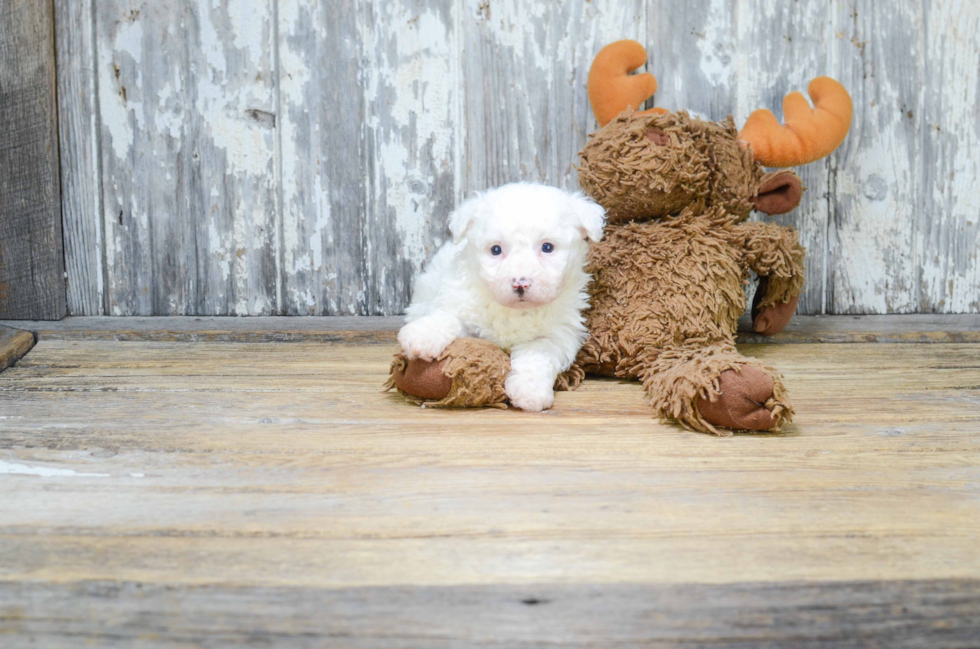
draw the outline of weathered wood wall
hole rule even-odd
[[[4,0],[0,5],[0,318],[33,319],[58,319],[66,314],[65,280],[59,181],[53,7],[51,0]]]
[[[520,179],[576,187],[575,155],[594,126],[584,87],[589,64],[603,44],[629,36],[647,44],[661,87],[655,103],[720,119],[731,112],[739,122],[758,106],[779,111],[782,96],[820,73],[838,77],[854,96],[856,113],[851,135],[839,152],[800,171],[810,189],[800,209],[776,221],[797,226],[810,255],[802,313],[980,312],[980,198],[974,188],[980,163],[980,3],[950,0],[875,2],[871,0],[427,0],[189,0],[156,4],[139,0],[62,0],[57,8],[62,163],[69,310],[76,314],[389,314],[401,312],[409,300],[413,277],[444,239],[446,213],[468,192]]]

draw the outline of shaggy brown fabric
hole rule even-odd
[[[401,393],[430,407],[458,408],[487,406],[505,408],[506,396],[503,385],[510,370],[510,356],[491,342],[476,338],[460,338],[451,343],[435,362],[407,360],[400,353],[396,354],[391,366],[390,375],[385,387],[389,390],[395,387]],[[431,386],[440,384],[430,376],[433,367],[437,367],[450,383],[448,391],[439,399]]]
[[[778,297],[802,285],[803,251],[791,230],[770,224],[747,222],[719,206],[707,207],[697,200],[674,217],[607,227],[604,239],[591,247],[588,268],[595,278],[591,287],[591,308],[585,313],[590,336],[577,358],[577,365],[588,372],[642,381],[652,404],[661,416],[674,419],[695,430],[727,435],[717,426],[725,424],[705,417],[697,404],[719,392],[721,373],[752,365],[772,378],[773,392],[766,402],[774,429],[793,415],[778,373],[738,354],[733,345],[737,320],[746,308],[743,287],[751,269],[782,281],[774,289]]]
[[[558,375],[553,388],[555,392],[566,391],[575,391],[581,384],[585,377],[585,372],[580,366],[573,364],[568,370]]]
[[[804,272],[805,249],[799,244],[798,234],[795,230],[768,223],[756,222],[747,222],[740,225],[745,237],[743,241],[745,260],[750,269],[766,279],[758,293],[761,297],[757,305],[763,307],[789,302],[801,293],[805,281]]]
[[[709,188],[708,159],[692,138],[684,114],[639,115],[627,110],[593,135],[580,153],[579,182],[583,189],[607,210],[606,217],[609,224],[624,223],[637,218],[661,216],[677,212],[699,195],[706,193]],[[646,136],[650,131],[663,133],[655,138],[661,142],[665,136],[669,144],[661,144]]]
[[[732,117],[718,123],[691,118],[685,111],[660,114],[645,114],[625,111],[593,135],[580,153],[579,182],[583,189],[606,209],[609,224],[619,224],[634,220],[646,220],[675,214],[695,200],[703,198],[705,207],[720,206],[743,219],[747,219],[752,209],[789,211],[792,199],[799,203],[803,188],[793,171],[767,172],[754,160],[751,150],[740,145]],[[759,199],[759,190],[774,191],[773,178],[778,175],[782,186],[797,185],[799,194],[784,192],[784,200]]]

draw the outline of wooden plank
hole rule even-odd
[[[31,331],[41,340],[94,340],[184,342],[372,342],[395,343],[398,329],[403,325],[403,317],[349,317],[340,316],[313,318],[279,317],[274,316],[243,318],[213,317],[70,317],[56,323],[12,321],[8,323]]]
[[[823,345],[745,346],[743,351],[781,369],[797,406],[797,420],[781,435],[745,435],[722,440],[656,422],[637,383],[590,379],[576,392],[558,394],[556,408],[543,416],[510,411],[436,411],[414,407],[397,395],[380,393],[391,349],[379,345],[71,342],[42,340],[28,356],[0,376],[1,457],[10,475],[0,485],[4,514],[0,537],[9,559],[0,565],[0,578],[10,581],[132,580],[150,584],[224,584],[345,588],[371,586],[493,584],[716,583],[980,578],[978,471],[980,467],[980,347],[973,345]]]
[[[377,345],[274,345],[42,341],[17,366],[0,375],[2,542],[7,560],[0,564],[0,621],[9,637],[57,645],[63,634],[104,644],[231,644],[252,636],[314,646],[327,637],[343,646],[531,645],[545,638],[561,647],[718,642],[722,646],[757,646],[761,639],[808,639],[810,647],[876,640],[888,646],[953,646],[975,633],[980,574],[978,472],[980,468],[980,345],[745,346],[743,351],[781,368],[797,405],[797,419],[782,435],[743,435],[721,440],[655,422],[637,383],[589,379],[578,392],[559,394],[554,411],[542,416],[509,411],[432,411],[379,391],[391,350]]]
[[[457,3],[452,0],[436,0],[420,4],[417,0],[394,0],[381,5],[368,1],[359,2],[359,37],[365,94],[365,107],[369,116],[364,128],[370,177],[362,229],[367,253],[365,315],[390,315],[402,313],[410,302],[414,278],[449,236],[445,221],[456,205],[456,158],[458,149],[456,123],[460,89],[457,79]]]
[[[980,312],[980,201],[975,188],[980,147],[977,107],[980,103],[980,4],[943,1],[925,4],[923,30],[923,96],[917,119],[921,150],[916,181],[921,188],[915,216],[916,286],[917,310],[921,312]]]
[[[445,219],[456,203],[456,132],[454,126],[457,105],[455,4],[449,0],[424,5],[406,0],[379,6],[369,2],[290,1],[279,4],[282,115],[284,239],[283,313],[294,315],[401,314],[410,300],[413,277],[446,237]]]
[[[243,646],[254,642],[282,647],[329,645],[333,647],[542,647],[671,647],[706,646],[727,648],[787,645],[802,647],[973,647],[980,630],[975,612],[980,604],[980,583],[973,581],[850,582],[723,585],[606,584],[588,587],[551,584],[527,585],[326,589],[214,585],[196,587],[103,581],[75,583],[0,583],[0,611],[9,612],[5,623],[8,643],[28,642],[35,647],[61,646],[67,641],[104,647]]]
[[[366,257],[362,220],[366,208],[365,181],[369,174],[361,130],[367,117],[360,77],[357,6],[353,0],[331,5],[320,0],[282,0],[278,6],[278,46],[281,114],[282,236],[281,313],[288,315],[344,315],[367,312]]]
[[[258,3],[228,0],[216,4],[199,0],[184,4],[147,4],[133,0],[113,0],[95,5],[98,90],[101,133],[107,277],[107,315],[189,314],[224,315],[270,314],[276,311],[278,206],[277,202],[274,9],[271,0]]]
[[[921,125],[924,76],[923,40],[925,19],[922,3],[900,3],[887,6],[867,0],[851,0],[833,5],[835,75],[851,93],[854,105],[854,117],[849,135],[832,160],[833,193],[829,231],[827,313],[909,313],[918,310],[915,235],[924,188],[919,181],[919,168],[936,165],[936,161],[923,159]],[[936,217],[932,214],[923,214],[924,220]]]
[[[0,24],[4,25],[0,38],[0,140],[0,239],[0,318],[57,319],[66,315],[56,104],[53,2],[31,0],[13,0],[0,6]]]
[[[100,162],[100,131],[97,82],[97,65],[94,37],[94,14],[92,0],[66,0],[55,3],[56,40],[58,67],[58,110],[61,160],[62,198],[68,314],[73,315],[102,315],[104,311],[104,243],[102,217],[102,182]]]
[[[710,120],[722,120],[735,110],[736,88],[741,81],[738,77],[738,32],[735,28],[738,12],[735,1],[702,0],[680,3],[673,0],[653,0],[647,4],[647,51],[652,64],[649,69],[658,78],[658,90],[654,104],[671,110],[685,110]]]
[[[0,326],[0,372],[15,364],[19,360],[35,345],[35,339],[33,334],[28,331],[12,328],[4,326]]]
[[[545,183],[577,190],[577,154],[596,125],[585,93],[588,72],[594,55],[607,43],[624,38],[646,40],[645,7],[641,0],[626,2],[610,0],[577,0],[553,6],[535,5],[513,0],[489,3],[478,0],[464,0],[460,31],[461,81],[465,90],[459,123],[465,126],[465,145],[461,194],[522,180]]]
[[[195,0],[187,8],[145,7],[134,0],[70,0],[57,4],[61,133],[69,309],[74,314],[397,314],[409,300],[413,278],[445,236],[444,216],[467,193],[521,178],[575,188],[577,152],[594,126],[585,91],[585,76],[595,52],[608,42],[629,36],[646,44],[662,87],[656,103],[673,108],[687,107],[715,120],[733,112],[739,122],[755,107],[779,108],[782,95],[824,72],[839,77],[855,96],[855,128],[839,154],[799,170],[810,189],[798,211],[773,221],[797,226],[808,252],[807,285],[800,306],[801,313],[978,312],[980,223],[969,183],[977,152],[975,126],[978,14],[952,0],[884,9],[866,0],[838,3],[713,0],[630,2],[576,0],[545,9],[514,1],[442,0],[423,6],[404,0],[384,7],[364,0],[336,4],[317,0],[267,0],[254,12],[240,0],[210,4]]]
[[[972,314],[944,315],[915,314],[910,315],[862,316],[796,316],[782,333],[772,336],[764,336],[751,331],[751,318],[746,316],[741,317],[736,342],[748,344],[842,343],[980,343],[980,316]]]
[[[783,96],[793,91],[805,92],[809,81],[817,76],[832,75],[834,71],[828,45],[833,38],[831,4],[820,0],[790,3],[774,3],[769,0],[755,0],[738,5],[736,51],[729,68],[737,68],[737,103],[733,111],[739,128],[755,109],[768,108],[781,120]],[[822,160],[795,168],[807,190],[799,207],[787,215],[771,216],[754,213],[753,219],[796,228],[802,245],[806,248],[806,282],[798,308],[800,314],[825,314],[825,260],[829,211],[829,160]],[[716,34],[731,31],[726,23],[705,34],[707,39],[702,48],[718,41]],[[715,71],[717,63],[708,62],[709,70]]]
[[[796,402],[797,420],[781,435],[743,435],[721,440],[655,422],[637,383],[589,379],[578,392],[559,394],[556,408],[544,416],[505,411],[432,411],[379,391],[391,350],[375,345],[274,345],[42,341],[17,366],[0,375],[0,499],[5,505],[0,531],[0,623],[9,642],[49,646],[90,641],[103,646],[225,646],[256,639],[288,646],[539,646],[543,638],[558,646],[757,646],[761,643],[809,646],[970,646],[977,633],[976,607],[980,591],[980,481],[980,345],[772,345],[741,348],[782,370]]]
[[[40,340],[88,340],[216,342],[317,342],[362,341],[393,342],[404,319],[400,317],[355,317],[333,316],[316,318],[272,317],[233,318],[219,317],[129,317],[69,317],[57,322],[33,321],[0,321],[0,325],[17,327],[34,332]],[[743,317],[739,323],[738,342],[760,344],[886,342],[891,343],[980,342],[980,316],[971,314],[951,315],[922,314],[891,316],[796,316],[783,333],[768,338],[751,332],[751,318]]]

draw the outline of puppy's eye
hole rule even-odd
[[[550,243],[544,243],[541,248],[542,252],[547,253],[551,253],[554,249],[554,245]]]
[[[498,245],[493,245],[490,250],[491,254],[495,256],[499,256],[502,252],[502,248]]]

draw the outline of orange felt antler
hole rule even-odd
[[[827,77],[819,77],[810,82],[808,90],[814,104],[813,109],[800,92],[792,92],[784,98],[783,107],[785,126],[780,125],[772,113],[765,109],[756,110],[749,117],[739,134],[739,139],[751,146],[755,159],[767,167],[790,167],[818,160],[832,153],[842,142],[850,127],[853,108],[851,99],[845,88],[839,82]]]
[[[637,109],[656,92],[657,82],[654,76],[648,73],[633,75],[628,74],[643,65],[647,59],[646,51],[640,43],[632,40],[622,40],[607,45],[596,55],[590,70],[588,81],[588,92],[590,101],[599,126],[604,126],[627,108]],[[656,112],[667,112],[662,109],[651,109]]]

